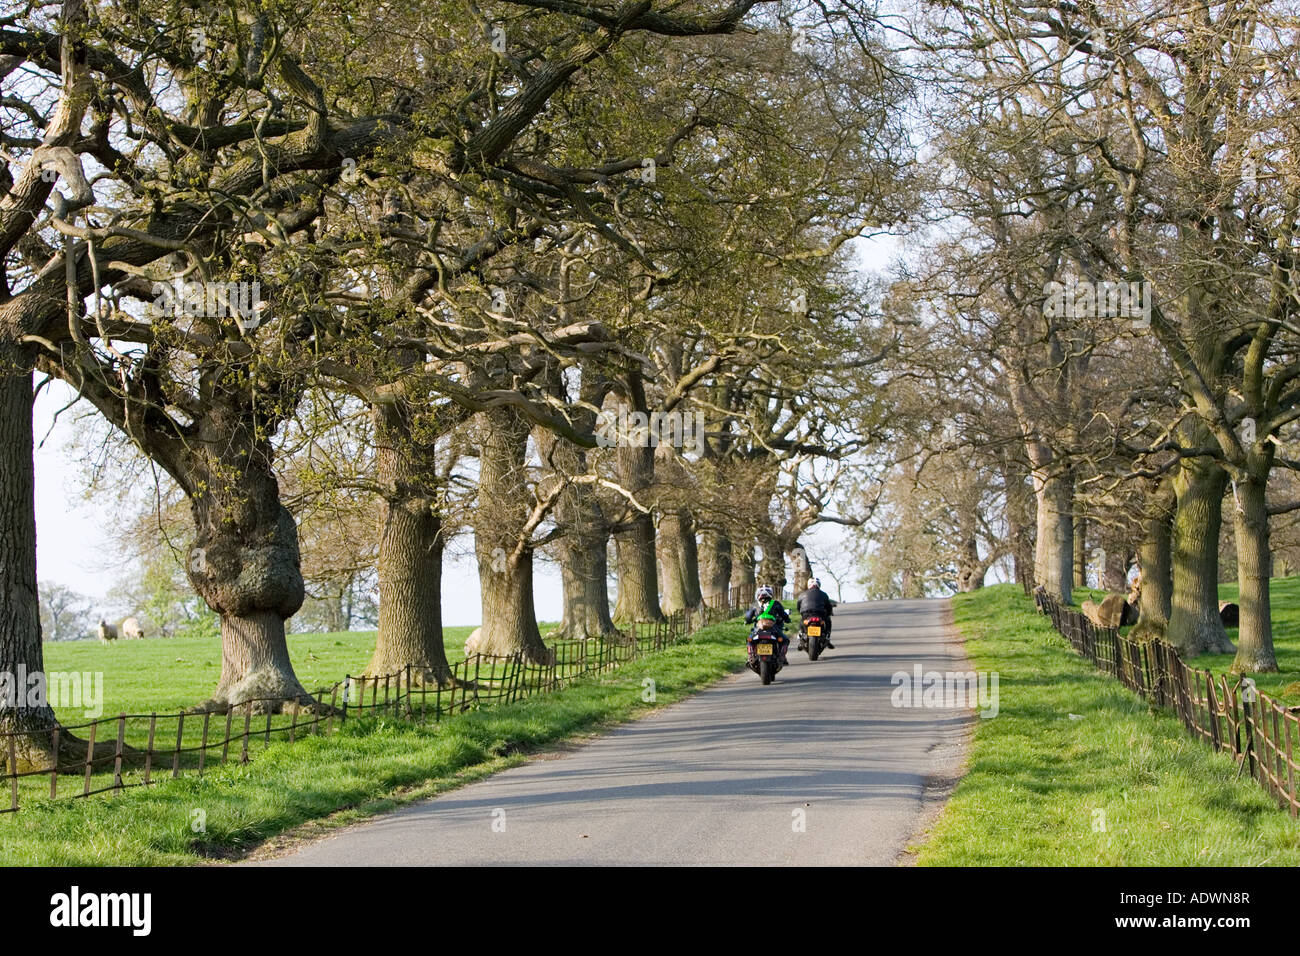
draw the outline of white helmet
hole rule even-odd
[[[755,597],[759,600],[772,599],[774,596],[774,590],[769,586],[764,585],[759,588]]]
[[[814,577],[810,578],[808,584],[809,588],[820,588],[820,582],[818,578]]]

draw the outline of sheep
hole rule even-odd
[[[142,626],[136,617],[129,617],[122,621],[120,627],[121,636],[126,639],[141,639],[145,636]]]
[[[464,648],[466,658],[474,656],[478,651],[479,642],[481,637],[481,626],[473,630],[467,639]]]
[[[108,624],[102,617],[98,623],[97,634],[101,643],[107,644],[117,639],[118,632],[116,627]]]

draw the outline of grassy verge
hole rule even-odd
[[[1074,654],[1016,586],[1005,585],[954,598],[954,618],[975,668],[999,674],[1000,709],[996,717],[977,721],[967,770],[917,859],[921,865],[1300,865],[1300,826],[1281,810],[1249,778],[1237,779],[1234,762],[1188,737],[1174,716],[1151,711],[1139,698]],[[1275,593],[1275,612],[1290,616],[1293,609],[1276,605],[1287,598],[1283,587]]]
[[[389,718],[356,719],[331,738],[306,738],[292,745],[274,744],[245,766],[236,763],[214,768],[202,778],[186,777],[113,795],[31,802],[19,813],[0,816],[0,865],[191,865],[206,858],[236,855],[296,826],[346,810],[340,819],[354,819],[482,776],[522,759],[522,754],[619,722],[680,699],[744,665],[743,627],[733,622],[704,628],[689,641],[602,675],[588,678],[563,691],[504,706],[465,713],[430,726]],[[654,679],[654,702],[645,701],[645,677]]]
[[[104,714],[129,713],[174,713],[208,698],[216,687],[221,669],[221,643],[210,638],[172,638],[113,642],[107,646],[96,641],[48,642],[43,646],[47,670],[103,673]],[[291,662],[303,686],[310,692],[364,671],[375,647],[375,631],[291,634],[287,638]],[[473,627],[449,627],[444,630],[444,646],[450,663],[464,659],[464,644]],[[80,723],[85,719],[78,710],[59,710],[59,718],[67,723]],[[554,624],[541,625],[544,635],[554,629]]]

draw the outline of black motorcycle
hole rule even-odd
[[[805,649],[811,661],[816,661],[829,643],[829,623],[820,616],[809,614],[801,617],[800,628],[800,649]]]
[[[758,630],[750,635],[748,643],[748,667],[760,676],[762,684],[769,685],[784,664],[781,658],[781,643],[775,631],[769,630]]]

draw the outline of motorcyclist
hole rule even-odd
[[[820,617],[824,622],[827,649],[835,649],[830,640],[831,624],[831,616],[834,608],[838,603],[829,597],[820,587],[820,580],[814,577],[809,580],[807,589],[798,597],[797,606],[802,619],[811,616]],[[799,650],[806,650],[806,637],[801,630]]]
[[[773,629],[780,643],[782,663],[787,663],[786,657],[789,641],[784,632],[784,624],[789,623],[791,619],[780,600],[776,599],[772,587],[764,585],[757,590],[755,606],[746,611],[745,623],[755,625],[751,630],[751,639],[757,629],[758,618],[769,615],[774,620]]]

